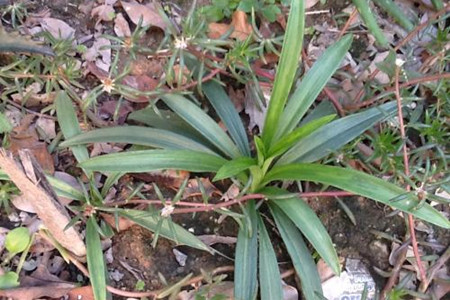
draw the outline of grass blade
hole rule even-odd
[[[182,118],[187,122],[214,145],[228,156],[232,158],[241,156],[237,147],[219,125],[200,108],[193,103],[182,96],[173,94],[167,94],[161,97],[164,102]]]
[[[231,177],[236,175],[252,166],[257,164],[257,161],[255,159],[247,157],[241,157],[236,159],[235,159],[228,162],[223,165],[219,170],[213,180],[214,181],[216,181]]]
[[[77,135],[61,143],[60,146],[64,147],[90,143],[112,142],[142,145],[147,146],[166,149],[193,150],[217,155],[212,150],[201,144],[191,139],[169,131],[160,129],[137,126],[121,126],[119,127],[102,128]]]
[[[287,104],[285,109],[283,112],[280,125],[277,129],[276,137],[279,138],[291,132],[298,125],[300,121],[323,88],[340,65],[342,60],[349,49],[352,42],[352,35],[346,35],[340,40],[325,50],[321,57],[318,59],[304,77]]]
[[[195,172],[217,172],[227,160],[220,157],[200,152],[184,150],[145,150],[141,151],[134,151],[117,153],[94,157],[80,164],[85,169],[106,172],[147,172],[157,170],[166,169],[185,170]]]
[[[235,283],[234,290],[234,298],[237,300],[252,300],[256,299],[257,293],[257,263],[258,251],[257,234],[256,230],[257,226],[257,214],[254,201],[252,199],[246,206],[250,220],[250,224],[244,224],[244,227],[240,227],[237,241],[236,250],[234,278]]]
[[[336,275],[340,273],[340,266],[336,251],[334,247],[331,239],[322,223],[315,213],[303,200],[296,196],[284,199],[271,199],[270,203],[279,207],[297,227],[308,240]],[[267,194],[269,198],[272,196],[277,196],[288,193],[285,191],[280,189],[270,188],[266,188],[262,193]]]
[[[268,149],[272,145],[272,141],[275,135],[286,101],[291,89],[298,66],[303,42],[305,17],[305,12],[304,1],[300,0],[292,0],[286,31],[284,38],[280,60],[275,79],[267,113],[265,120],[262,136],[265,145]]]
[[[159,228],[159,235],[180,244],[189,246],[198,249],[210,252],[213,250],[205,244],[194,235],[182,227],[173,222],[172,220],[165,218],[162,222]],[[125,210],[118,210],[118,214],[153,232],[155,232],[158,228],[158,221],[161,220],[161,216],[159,214],[146,211],[135,210],[131,209],[127,209]]]
[[[59,125],[65,138],[68,139],[80,134],[82,132],[80,128],[76,113],[72,102],[65,91],[61,91],[57,94],[56,101],[55,99],[57,117]],[[79,163],[88,159],[89,159],[89,155],[87,149],[84,145],[80,145],[71,147],[71,150]]]
[[[368,0],[353,0],[353,3],[356,7],[359,13],[365,24],[368,28],[370,32],[375,38],[378,43],[383,47],[387,47],[389,44],[383,32],[378,25],[375,16],[371,10],[370,5]]]
[[[317,300],[316,294],[323,294],[320,278],[313,258],[304,241],[302,236],[299,231],[295,226],[277,205],[269,204],[270,209],[287,250],[291,258],[296,271],[301,280],[302,291],[306,300]]]
[[[246,156],[250,156],[250,149],[246,132],[241,119],[232,102],[224,90],[223,87],[216,82],[210,81],[203,84],[203,91],[208,99],[223,122],[228,130],[230,135],[238,147],[242,155]]]
[[[327,166],[318,164],[290,164],[292,165],[281,166],[273,168],[266,176],[265,183],[275,180],[299,180],[312,181],[337,187],[344,190],[369,198],[413,215],[428,222],[444,228],[450,228],[450,222],[441,214],[427,203],[418,208],[419,201],[416,196],[411,193],[404,199],[397,201],[391,201],[395,198],[405,194],[405,190],[395,185],[384,180],[355,170],[331,166]]]
[[[281,276],[279,270],[276,255],[274,250],[269,236],[262,219],[259,215],[258,217],[259,246],[259,272],[260,282],[261,298],[262,300],[283,299],[283,292],[281,280]]]
[[[370,128],[376,123],[395,113],[397,109],[394,101],[374,108],[336,120],[318,129],[303,139],[282,156],[276,165],[284,165],[293,162],[313,162],[318,160],[337,150],[360,135],[365,131]]]
[[[403,12],[398,5],[397,5],[391,0],[373,0],[375,4],[381,7],[391,15],[397,23],[399,23],[402,27],[408,31],[408,32],[413,30],[414,29],[414,25]]]
[[[93,289],[94,295],[95,300],[107,300],[106,279],[106,267],[103,255],[99,233],[97,231],[97,225],[94,223],[96,222],[94,217],[90,217],[87,222],[86,233],[87,262],[90,277],[90,281],[92,285]]]

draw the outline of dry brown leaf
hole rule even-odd
[[[128,23],[122,14],[123,13],[118,13],[115,19],[114,24],[114,31],[118,37],[130,37],[131,35],[131,30]]]
[[[147,5],[140,4],[133,0],[131,2],[127,2],[121,1],[121,5],[133,23],[137,25],[142,17],[142,21],[141,26],[145,26],[149,25],[158,27],[164,30],[166,28],[166,24],[162,18],[157,11],[153,3],[145,4]]]
[[[122,83],[135,89],[143,92],[152,91],[157,87],[158,83],[158,81],[146,75],[140,75],[136,76],[128,75],[123,78]],[[126,99],[132,102],[142,103],[142,102],[146,103],[151,99],[147,96],[143,96],[129,97],[127,95]]]
[[[111,21],[113,20],[115,16],[115,12],[114,8],[110,5],[100,5],[100,6],[93,8],[91,12],[91,17],[98,17],[98,22],[103,21]]]
[[[98,37],[94,42],[91,48],[88,49],[84,55],[84,58],[89,62],[94,62],[95,60],[95,65],[99,68],[105,72],[108,72],[111,64],[111,48],[108,48],[111,44],[110,40],[102,37]],[[97,59],[100,55],[101,58]]]
[[[118,220],[118,229],[119,231],[123,231],[137,224],[127,218],[119,217]],[[116,220],[114,216],[107,214],[103,213],[99,213],[102,217],[111,227],[116,228]]]
[[[236,237],[222,236],[214,234],[210,235],[200,235],[196,237],[199,239],[205,244],[209,246],[219,243],[224,244],[234,244],[237,242],[237,238]]]
[[[40,24],[43,29],[47,31],[55,38],[69,39],[75,37],[75,29],[74,29],[65,22],[61,20],[53,18],[43,18],[40,20]]]
[[[80,299],[85,300],[93,300],[95,299],[93,293],[92,287],[90,286],[85,286],[81,287],[78,287],[71,290],[68,294],[69,298],[68,300],[78,300]]]
[[[23,166],[27,175],[22,171],[12,157],[8,155],[2,147],[0,150],[0,167],[5,172],[24,195],[30,199],[38,216],[43,222],[49,231],[58,242],[70,251],[79,256],[84,256],[86,253],[86,249],[79,233],[72,227],[65,230],[65,226],[69,223],[71,219],[64,207],[58,202],[57,197],[47,180],[42,170],[36,161],[32,156],[31,152],[27,150],[19,150],[19,155]]]
[[[33,154],[44,170],[53,175],[54,169],[54,164],[52,156],[49,153],[45,142],[40,142],[36,131],[33,122],[34,116],[30,115],[26,115],[22,120],[19,126],[14,128],[10,135],[10,145],[9,149],[17,156],[18,151],[22,149],[29,149]]]
[[[230,37],[238,39],[242,41],[246,39],[251,35],[253,30],[251,25],[248,22],[248,18],[246,13],[242,11],[236,10],[232,16],[232,20],[230,24],[218,23],[211,23],[207,26],[209,26],[209,31],[208,36],[213,39],[219,38],[232,28],[233,28],[233,32],[231,33]]]
[[[320,1],[318,0],[306,0],[305,3],[305,8],[307,9],[312,7],[318,3]]]

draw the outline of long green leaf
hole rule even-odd
[[[298,125],[300,121],[323,88],[340,65],[352,42],[352,35],[345,35],[342,39],[326,49],[320,58],[316,61],[312,67],[306,74],[287,103],[286,107],[282,114],[280,125],[277,129],[276,139],[278,139],[289,133]]]
[[[76,113],[72,102],[65,91],[61,91],[57,94],[56,101],[55,99],[57,117],[59,125],[65,138],[68,139],[80,134],[82,132],[80,128]],[[78,162],[86,161],[89,157],[89,155],[86,146],[82,145],[70,147],[73,153]]]
[[[118,127],[114,127],[98,129],[77,135],[60,144],[63,147],[91,143],[112,142],[134,144],[166,149],[192,150],[217,155],[210,149],[198,142],[178,134],[165,130],[153,128],[137,126],[122,126]]]
[[[290,147],[322,126],[328,123],[335,118],[336,115],[331,115],[325,116],[319,119],[314,120],[296,129],[289,134],[285,136],[276,143],[269,151],[268,156],[277,156],[282,154],[290,148]]]
[[[271,199],[270,203],[279,207],[300,230],[336,275],[340,273],[339,261],[331,239],[328,233],[320,220],[315,213],[303,200],[296,196],[284,199]],[[266,194],[270,199],[270,196],[279,196],[288,193],[284,190],[273,188],[266,188],[260,192]]]
[[[227,161],[223,158],[201,152],[182,150],[145,150],[141,151],[134,151],[117,153],[94,157],[79,164],[85,169],[107,172],[146,172],[163,169],[168,169],[185,170],[195,172],[215,172]]]
[[[365,131],[370,128],[376,123],[386,118],[396,112],[397,108],[395,102],[391,102],[374,108],[336,120],[320,128],[301,140],[280,158],[276,165],[284,165],[293,162],[311,162],[316,161],[339,149],[346,144],[360,135]]]
[[[303,41],[305,17],[305,10],[304,1],[300,0],[292,0],[290,12],[287,24],[286,32],[284,38],[280,60],[275,79],[267,113],[265,120],[262,137],[266,148],[270,147],[279,124],[286,101],[294,81],[295,75],[298,67]]]
[[[301,281],[302,291],[307,300],[317,300],[316,294],[323,295],[323,293],[320,278],[313,258],[304,241],[302,236],[299,231],[282,210],[276,205],[269,203],[269,206],[277,226],[287,250],[292,260],[295,269]]]
[[[58,196],[68,198],[74,200],[83,201],[84,197],[83,193],[79,190],[75,188],[71,185],[55,177],[47,175],[46,178],[53,188]]]
[[[258,216],[259,247],[259,272],[260,282],[261,298],[262,300],[283,299],[283,292],[280,272],[279,271],[276,255],[274,250],[269,236],[262,219],[261,216]]]
[[[106,279],[106,267],[101,246],[100,236],[97,230],[94,217],[90,217],[87,222],[86,233],[87,259],[87,263],[90,276],[90,281],[92,285],[93,289],[94,295],[95,300],[107,300]]]
[[[428,204],[425,204],[417,209],[419,202],[417,197],[411,193],[407,195],[404,189],[386,181],[364,173],[350,169],[316,164],[292,164],[284,166],[275,167],[265,176],[265,183],[276,180],[301,180],[318,182],[336,187],[377,201],[413,215],[428,222],[444,228],[450,228],[450,222],[440,213]],[[399,197],[403,198],[402,200],[392,201],[394,199]]]
[[[252,300],[256,299],[257,293],[257,260],[258,254],[257,231],[256,232],[257,224],[257,213],[253,199],[246,206],[250,221],[250,224],[244,224],[244,227],[239,228],[236,250],[234,278],[235,285],[234,288],[234,298],[237,300]]]
[[[356,7],[359,13],[365,24],[368,28],[371,34],[375,37],[376,41],[381,45],[379,46],[387,47],[389,43],[385,36],[383,32],[378,25],[375,16],[370,7],[369,0],[353,0],[353,3]]]
[[[158,221],[162,218],[157,214],[146,211],[144,211],[129,209],[123,210],[118,210],[118,214],[153,232],[159,229],[159,234],[164,237],[168,239],[179,243],[185,245],[198,249],[210,252],[213,250],[205,244],[194,235],[182,227],[178,225],[169,219],[164,219],[162,222],[160,227],[158,229]],[[169,224],[170,221],[173,224]]]
[[[224,90],[223,87],[216,82],[210,81],[202,84],[203,91],[208,99],[223,122],[228,130],[230,135],[238,147],[242,155],[246,156],[250,156],[250,150],[247,135],[241,119],[232,102]]]
[[[203,143],[208,141],[201,135],[191,126],[185,121],[175,113],[170,110],[166,109],[157,109],[157,111],[152,107],[148,107],[143,109],[133,112],[129,114],[127,120],[131,120],[139,122],[154,128],[163,129],[173,132]]]
[[[218,171],[215,177],[214,176],[214,181],[216,181],[234,176],[254,165],[258,164],[257,163],[256,159],[247,157],[241,157],[236,159],[235,159],[228,162],[223,165]]]
[[[219,149],[231,158],[235,158],[241,156],[237,147],[219,125],[201,109],[193,103],[182,96],[173,94],[167,94],[161,97],[166,104],[187,122]]]

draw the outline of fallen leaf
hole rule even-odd
[[[91,17],[98,17],[98,22],[103,21],[111,21],[113,20],[115,16],[115,12],[114,8],[110,5],[108,5],[104,4],[106,5],[101,5],[92,9],[91,13]]]
[[[208,36],[213,39],[217,39],[225,34],[233,27],[233,31],[229,37],[235,38],[242,41],[247,39],[251,35],[253,31],[252,26],[248,22],[248,18],[246,13],[237,9],[232,16],[232,20],[230,24],[218,23],[212,23],[208,24],[209,30]]]
[[[149,3],[145,5],[137,3],[136,1],[132,0],[131,2],[127,2],[121,1],[121,5],[133,23],[137,25],[141,18],[142,20],[141,26],[145,26],[149,25],[158,27],[164,30],[166,28],[166,24],[162,18],[157,11],[156,7],[153,3]]]
[[[318,0],[306,0],[305,3],[305,8],[307,9],[312,7],[318,3],[320,1]]]
[[[123,13],[118,13],[114,21],[114,31],[118,37],[130,37],[131,35],[131,31],[128,22],[127,22],[122,14]]]
[[[55,120],[47,118],[41,117],[39,117],[36,121],[35,123],[38,130],[38,134],[42,133],[42,134],[41,138],[45,140],[50,140],[56,138]]]
[[[91,286],[85,286],[81,287],[78,287],[71,290],[68,294],[69,298],[68,300],[81,300],[79,299],[86,300],[92,300],[96,299],[94,297],[93,291]]]
[[[16,208],[22,211],[30,213],[36,213],[34,208],[32,204],[29,199],[22,194],[20,195],[15,195],[11,197],[11,201],[15,208]]]
[[[250,131],[256,126],[261,131],[263,127],[264,123],[265,115],[267,110],[267,106],[262,105],[261,101],[258,98],[257,92],[256,92],[254,87],[247,83],[246,88],[246,95],[247,95],[245,103],[245,112],[249,117],[249,123],[248,128]],[[266,102],[270,101],[270,92],[271,94],[270,88],[263,86],[261,86]]]
[[[46,31],[47,31],[55,38],[67,39],[74,38],[75,36],[75,29],[74,29],[65,22],[61,20],[54,18],[42,18],[40,22],[41,27]]]
[[[111,64],[111,48],[108,48],[111,44],[110,40],[102,37],[98,37],[94,42],[91,48],[88,49],[84,54],[84,58],[89,62],[94,62],[95,60],[95,65],[103,71],[108,72]],[[96,59],[100,56],[100,59]]]
[[[52,156],[49,154],[46,143],[39,140],[34,124],[32,124],[35,117],[32,115],[26,115],[22,120],[19,126],[14,128],[9,137],[10,141],[10,145],[9,149],[17,156],[18,151],[24,149],[28,149],[32,152],[36,159],[42,167],[42,168],[52,175],[54,171],[54,164]]]
[[[158,85],[158,81],[146,75],[140,75],[136,76],[128,75],[123,78],[122,83],[139,91],[145,92],[149,91],[153,91]],[[147,96],[134,96],[136,97],[129,96],[124,97],[131,102],[144,103],[148,102],[151,98]]]
[[[211,299],[214,295],[224,295],[220,299],[230,300],[234,299],[233,294],[234,296],[234,283],[229,281],[224,281],[216,283],[203,285],[199,290],[185,291],[180,292],[177,296],[177,300],[196,300],[198,292],[202,290],[206,290],[207,299]]]

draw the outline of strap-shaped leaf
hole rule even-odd
[[[279,271],[276,255],[274,250],[269,236],[262,219],[261,216],[258,216],[259,247],[259,269],[261,300],[283,299],[283,292],[280,272]]]
[[[413,193],[407,194],[405,190],[393,184],[379,178],[357,171],[351,169],[315,164],[291,164],[284,166],[275,167],[265,176],[265,183],[275,180],[301,180],[318,182],[336,187],[377,201],[413,215],[428,222],[444,228],[450,228],[450,222],[440,213],[428,204],[425,204],[418,208],[419,201]],[[401,198],[401,200],[393,201],[391,200]]]
[[[237,147],[219,125],[200,108],[190,101],[182,96],[173,94],[167,94],[161,97],[165,103],[182,118],[219,149],[229,157],[234,158],[241,156]]]
[[[167,169],[185,170],[195,172],[215,172],[227,161],[223,158],[205,153],[185,150],[144,150],[142,151],[134,151],[117,153],[94,157],[80,164],[84,169],[106,172],[147,172],[156,170]]]
[[[67,198],[75,200],[81,201],[85,198],[82,192],[75,188],[71,185],[55,177],[47,175],[46,178],[53,188],[58,196]]]
[[[169,131],[160,129],[137,126],[122,126],[118,127],[102,128],[77,135],[67,140],[59,145],[63,147],[91,143],[112,142],[134,144],[166,149],[192,150],[217,155],[215,152],[203,145],[191,139]]]
[[[322,126],[328,123],[335,118],[336,115],[332,114],[334,115],[329,115],[312,121],[296,129],[289,134],[285,136],[276,143],[269,151],[268,156],[278,156],[282,154],[290,148],[290,147]]]
[[[61,91],[57,94],[56,101],[55,99],[57,117],[59,125],[65,138],[68,139],[80,134],[82,132],[80,127],[74,107],[72,102],[65,91]],[[86,161],[89,157],[89,155],[86,146],[82,145],[70,147],[73,153],[78,162]]]
[[[331,239],[328,233],[320,220],[315,213],[303,200],[296,196],[285,199],[271,199],[270,203],[279,207],[300,230],[302,233],[308,240],[319,254],[333,271],[336,275],[340,273],[339,261]],[[287,194],[287,192],[283,190],[275,188],[266,188],[260,192],[266,194],[270,199],[270,196],[277,196]]]
[[[158,109],[157,111],[152,107],[148,107],[143,109],[133,112],[128,115],[127,120],[131,120],[139,122],[151,127],[167,130],[184,136],[200,142],[204,144],[208,141],[201,135],[191,126],[185,121],[175,113],[168,109]]]
[[[390,116],[398,110],[394,102],[390,102],[374,108],[336,120],[320,128],[301,140],[280,158],[276,165],[282,165],[294,162],[313,162],[318,160],[339,149],[346,144],[360,135],[378,122]]]
[[[97,226],[99,226],[94,223],[96,222],[94,217],[90,217],[87,222],[86,231],[87,263],[90,277],[90,281],[92,285],[93,289],[94,295],[95,300],[107,300],[106,279],[106,267],[101,246],[100,236],[97,230]]]
[[[277,139],[291,132],[298,124],[309,108],[336,70],[340,65],[352,42],[352,35],[345,35],[342,39],[326,49],[320,58],[316,61],[312,67],[306,74],[296,89],[294,93],[290,98],[283,112],[276,136]]]
[[[245,208],[246,209],[250,220],[250,224],[244,224],[244,227],[240,227],[238,234],[236,249],[234,280],[235,284],[234,289],[234,298],[237,300],[256,300],[258,283],[257,280],[257,260],[258,254],[257,231],[257,213],[254,202],[253,200],[248,202]]]
[[[129,209],[122,210],[118,210],[118,214],[153,232],[159,229],[159,235],[183,245],[186,245],[198,249],[210,252],[213,250],[205,244],[194,235],[182,227],[178,225],[169,219],[164,219],[158,227],[158,221],[162,218],[158,214],[144,211]]]
[[[305,10],[304,1],[300,0],[292,0],[290,12],[285,33],[279,65],[277,70],[274,84],[264,125],[262,137],[265,145],[268,149],[272,145],[272,141],[274,137],[280,121],[285,104],[293,83],[298,66],[303,42],[305,17]]]
[[[370,7],[370,4],[368,0],[353,0],[353,3],[356,7],[359,13],[365,24],[368,28],[371,34],[375,37],[376,41],[381,45],[379,46],[388,47],[389,43],[385,35],[379,26],[378,26],[376,18]]]
[[[250,156],[250,150],[247,135],[241,119],[234,105],[226,93],[221,85],[214,81],[210,81],[202,84],[203,91],[216,112],[227,128],[230,135],[236,144],[243,156]]]
[[[297,273],[301,280],[302,292],[307,300],[316,300],[317,298],[316,294],[322,295],[323,293],[320,278],[313,258],[303,239],[303,238],[299,231],[282,210],[276,205],[269,203],[270,209],[282,238]]]
[[[241,157],[227,162],[221,167],[214,178],[214,182],[215,181],[227,178],[234,176],[247,169],[254,165],[258,164],[257,163],[256,159],[247,157]]]

